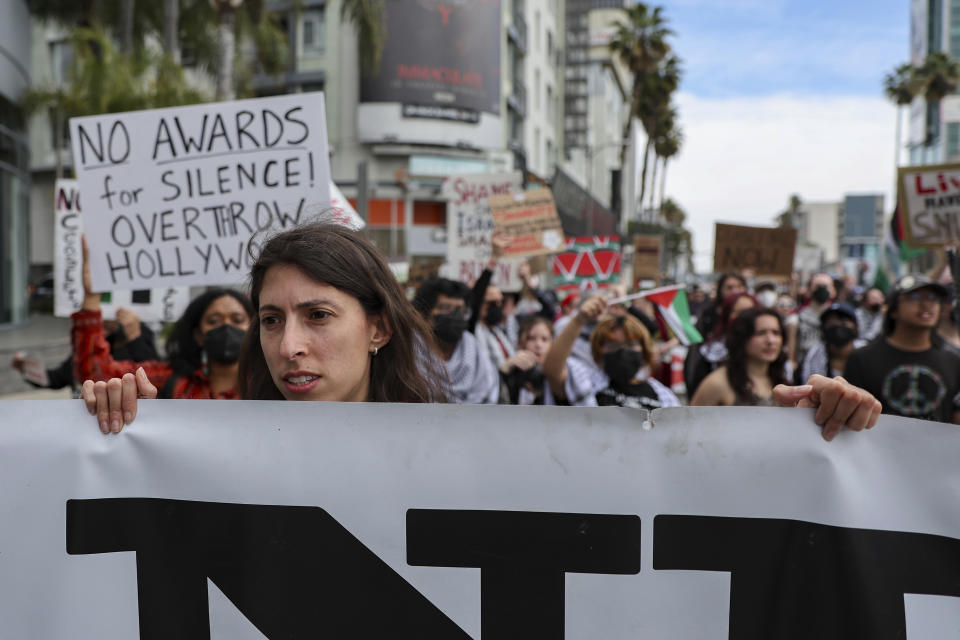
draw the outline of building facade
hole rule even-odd
[[[30,84],[29,69],[31,40],[30,19],[24,0],[0,0],[4,20],[0,21],[0,115],[0,325],[25,322],[28,316],[28,257],[30,219],[29,210],[29,154],[26,122],[18,103]]]

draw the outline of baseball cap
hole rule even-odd
[[[833,303],[820,314],[820,321],[822,325],[828,316],[833,315],[842,315],[855,322],[857,322],[856,311],[848,304],[844,303]]]
[[[949,290],[944,286],[936,282],[923,275],[906,275],[897,280],[890,292],[890,300],[904,293],[909,293],[924,288],[928,288],[933,290],[940,296],[945,299],[949,296]]]

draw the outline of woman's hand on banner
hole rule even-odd
[[[122,378],[113,378],[106,382],[87,380],[82,385],[82,397],[89,412],[97,417],[100,428],[103,433],[119,433],[123,426],[132,422],[137,414],[137,399],[155,399],[159,391],[148,379],[142,367],[139,367],[135,374],[126,373]]]
[[[843,377],[829,378],[815,374],[810,377],[805,385],[797,386],[777,385],[773,391],[778,406],[791,406],[816,409],[815,422],[822,427],[822,436],[828,441],[832,440],[842,428],[858,431],[872,428],[876,423],[882,409],[881,403],[865,390],[850,384]]]

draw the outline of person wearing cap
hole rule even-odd
[[[813,373],[829,377],[843,376],[847,358],[854,349],[866,345],[867,341],[858,337],[858,327],[856,311],[847,303],[834,303],[824,310],[820,317],[821,340],[808,351],[801,366],[800,379],[807,380]]]
[[[844,377],[852,384],[865,389],[881,401],[884,413],[902,416],[960,424],[960,356],[935,344],[932,335],[938,323],[940,311],[948,293],[946,288],[924,276],[910,275],[897,281],[887,300],[888,307],[884,320],[883,337],[862,348],[854,350],[848,358]]]

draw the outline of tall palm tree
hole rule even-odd
[[[361,70],[364,74],[374,74],[379,67],[386,38],[386,18],[384,0],[342,0],[340,8],[340,15],[341,21],[351,24],[357,32]]]
[[[887,97],[897,105],[897,115],[895,139],[895,166],[900,167],[900,154],[902,147],[902,114],[904,107],[910,105],[918,93],[919,84],[915,67],[910,64],[901,64],[895,68],[893,72],[886,75],[884,81],[884,90]]]
[[[661,7],[650,8],[642,2],[638,2],[626,10],[627,22],[615,22],[611,26],[615,29],[615,33],[609,44],[610,51],[620,58],[631,74],[632,84],[630,105],[623,125],[622,140],[630,139],[632,124],[640,109],[647,77],[656,70],[672,49],[666,39],[673,33],[667,26],[667,21],[663,16]],[[620,165],[625,166],[627,147],[621,148]]]
[[[658,139],[655,143],[655,149],[656,155],[660,157],[661,161],[660,209],[662,216],[665,202],[665,189],[668,161],[679,153],[684,139],[682,130],[676,123],[667,134]]]
[[[926,142],[928,146],[932,143],[938,132],[938,111],[940,102],[947,96],[956,92],[960,81],[960,63],[945,52],[938,51],[928,55],[921,66],[916,71],[917,80],[928,106],[928,112]]]

